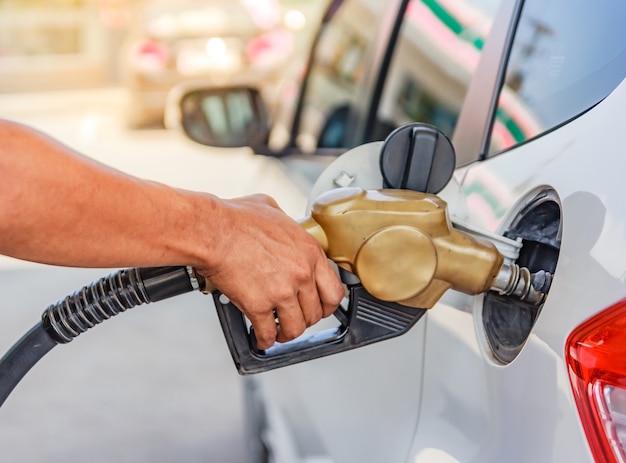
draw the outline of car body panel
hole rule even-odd
[[[518,358],[505,367],[497,364],[489,357],[480,320],[480,296],[474,301],[473,315],[449,306],[438,306],[428,313],[428,329],[424,378],[424,399],[412,457],[408,461],[422,462],[427,449],[438,449],[453,459],[448,461],[514,462],[541,461],[592,461],[573,400],[564,358],[564,347],[569,333],[584,320],[626,296],[624,249],[616,244],[623,240],[626,211],[622,198],[621,170],[614,165],[615,151],[626,151],[618,142],[626,90],[626,80],[614,93],[587,113],[560,129],[507,153],[470,168],[464,183],[498,180],[497,186],[509,189],[501,197],[510,198],[510,202],[501,206],[507,210],[533,186],[546,184],[554,187],[561,197],[563,208],[563,238],[558,267],[550,293],[528,341]],[[493,232],[503,225],[496,223]]]
[[[385,342],[359,349],[262,374],[259,378],[263,394],[267,401],[280,412],[294,435],[295,442],[273,442],[276,453],[281,454],[280,447],[287,445],[297,448],[302,459],[323,456],[337,462],[362,461],[405,461],[417,423],[421,394],[422,356],[426,324],[420,323],[406,334],[392,342]],[[410,363],[397,352],[413,352]],[[393,381],[401,376],[402,381]],[[289,384],[298,386],[285,388]]]

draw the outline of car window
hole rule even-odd
[[[401,125],[412,122],[426,122],[436,125],[447,135],[451,137],[472,76],[477,64],[500,0],[411,0],[408,5],[382,94],[374,127],[369,130],[375,135],[374,139],[382,139],[392,130]]]
[[[351,148],[350,143],[384,139],[391,130],[406,123],[417,121],[434,123],[451,136],[471,78],[500,0],[411,0],[408,5],[380,99],[374,124],[365,130],[365,139],[353,138],[347,132],[354,121],[350,117],[350,111],[356,107],[369,56],[374,46],[379,46],[374,42],[384,2],[369,0],[345,0],[322,34],[312,63],[298,127],[297,145],[305,150],[312,150],[318,147]]]
[[[376,33],[378,17],[384,5],[380,2],[368,0],[345,0],[334,14],[331,20],[323,26],[309,72],[306,90],[302,103],[302,110],[299,121],[299,129],[296,142],[299,147],[306,151],[311,151],[318,147],[329,147],[333,148],[344,147],[346,123],[349,109],[355,101],[357,87],[363,78],[368,54]]]
[[[623,23],[626,13],[626,2],[610,0],[599,0],[592,2],[577,0],[527,0],[524,4],[509,57],[503,86],[500,93],[491,131],[489,152],[494,153],[503,151],[545,133],[584,112],[606,97],[626,77],[626,36]]]

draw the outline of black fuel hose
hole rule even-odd
[[[201,289],[203,279],[197,275],[192,267],[154,267],[123,269],[93,282],[47,308],[42,315],[42,320],[12,346],[0,360],[0,407],[29,370],[56,345],[70,342],[74,338],[105,320],[135,306],[158,301],[195,290]]]
[[[20,340],[13,345],[0,361],[0,407],[15,387],[32,367],[57,344],[49,335],[41,322],[28,331]]]

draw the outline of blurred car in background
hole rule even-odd
[[[260,87],[279,77],[281,69],[293,54],[295,42],[294,31],[283,25],[281,6],[277,0],[252,1],[248,0],[224,1],[201,1],[169,2],[152,2],[143,6],[132,27],[123,57],[123,82],[128,91],[128,103],[126,111],[126,120],[129,127],[136,128],[162,126],[167,94],[177,84],[192,79],[207,78],[217,85],[236,77]]]

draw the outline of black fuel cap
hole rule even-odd
[[[454,171],[456,163],[456,157],[453,145],[443,132],[433,125],[424,123],[412,123],[397,128],[386,138],[381,149],[380,160],[380,166],[385,188],[406,189],[435,194],[442,190],[450,180]]]

